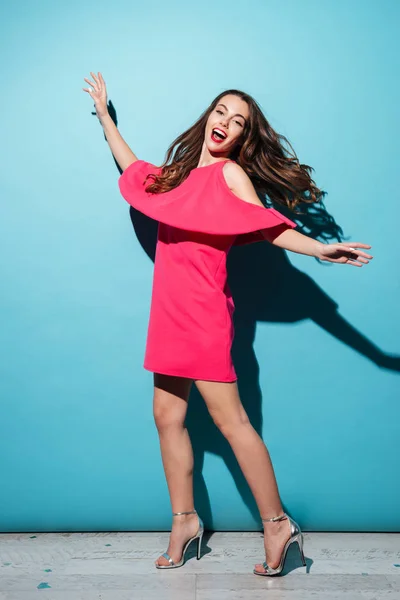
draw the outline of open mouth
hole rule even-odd
[[[220,143],[225,140],[227,136],[223,134],[223,133],[216,129],[213,129],[211,135],[211,139],[214,141],[218,143]]]

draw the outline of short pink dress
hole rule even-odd
[[[191,170],[184,182],[172,190],[159,194],[148,193],[144,189],[155,180],[150,178],[144,183],[145,177],[150,173],[159,174],[162,168],[140,159],[134,162],[123,172],[118,181],[121,194],[130,205],[159,223],[154,268],[152,294],[144,362],[144,369],[154,372],[198,380],[233,382],[237,377],[231,356],[231,350],[234,334],[233,317],[234,303],[227,281],[226,259],[231,246],[265,240],[260,230],[283,225],[293,229],[296,224],[274,209],[252,204],[241,199],[230,190],[223,173],[223,166],[229,159]]]

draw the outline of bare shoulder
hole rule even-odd
[[[240,184],[240,182],[244,182],[248,181],[251,182],[247,174],[244,170],[237,162],[231,162],[227,161],[223,166],[223,172],[225,179],[229,186],[236,184],[234,183]]]
[[[226,162],[223,166],[222,172],[226,183],[230,190],[240,199],[253,204],[264,206],[258,197],[251,180],[247,174],[241,166],[234,162]]]

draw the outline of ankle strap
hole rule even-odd
[[[179,515],[190,514],[196,514],[197,511],[194,509],[193,511],[181,512],[177,512],[173,513],[172,512],[173,516]]]
[[[262,520],[262,522],[274,521],[278,521],[282,520],[287,517],[286,513],[283,513],[283,515],[276,517],[264,519],[260,519]]]

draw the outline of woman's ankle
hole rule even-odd
[[[197,513],[190,513],[192,514],[178,515],[174,515],[173,518],[173,523],[184,523],[189,522],[194,519],[197,519]]]

